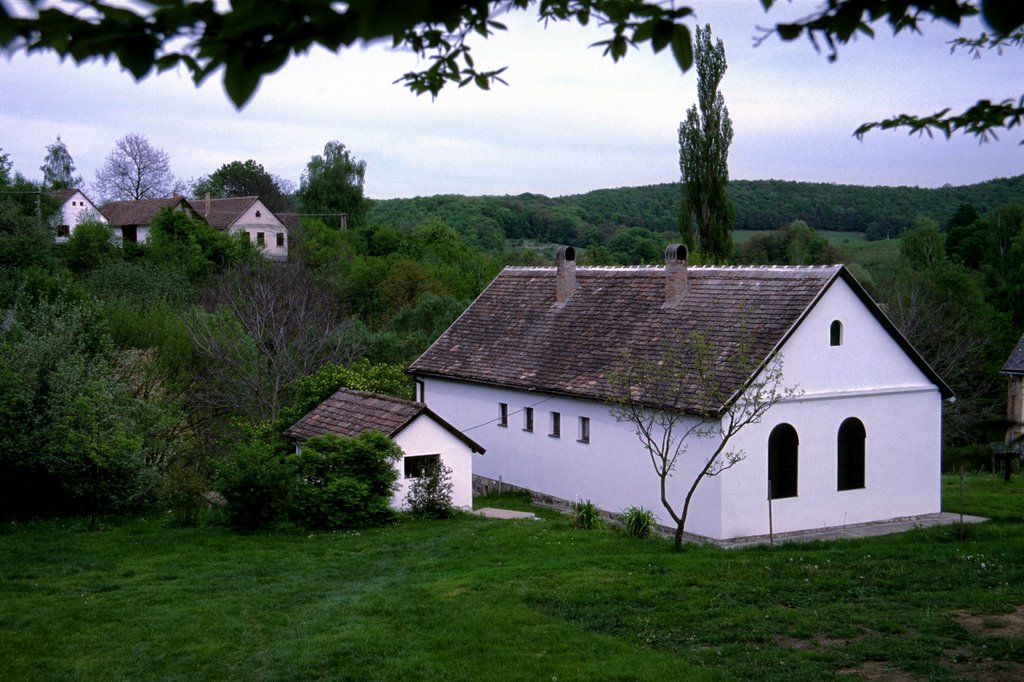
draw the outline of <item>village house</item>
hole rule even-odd
[[[930,515],[940,512],[941,416],[943,399],[952,398],[951,391],[896,329],[844,266],[688,267],[685,247],[674,245],[667,250],[665,267],[576,267],[572,247],[562,249],[556,267],[506,267],[468,309],[409,369],[416,382],[419,400],[489,451],[475,469],[482,485],[510,484],[563,501],[589,500],[612,514],[635,505],[653,510],[662,524],[673,526],[661,503],[658,477],[631,424],[615,420],[608,400],[617,394],[613,377],[628,372],[633,357],[656,363],[673,356],[686,366],[684,339],[700,336],[713,352],[716,376],[724,395],[738,396],[774,357],[783,361],[783,386],[797,389],[796,395],[773,406],[759,423],[748,425],[730,443],[746,457],[720,475],[704,479],[693,498],[686,530],[695,537],[723,540]],[[669,481],[668,494],[679,510],[685,491],[714,448],[714,438],[693,438]],[[748,375],[738,374],[732,361],[741,346],[747,348],[761,368]],[[696,411],[702,397],[694,395],[681,411]],[[682,395],[697,388],[682,384]]]
[[[285,431],[285,436],[295,441],[298,449],[308,438],[329,433],[352,438],[367,430],[378,430],[393,440],[403,451],[403,460],[397,463],[399,484],[392,498],[392,508],[402,509],[411,484],[432,466],[443,466],[451,469],[452,502],[455,507],[472,509],[473,454],[484,454],[484,448],[460,432],[422,403],[382,395],[341,388]]]
[[[257,197],[211,198],[208,193],[202,200],[196,202],[201,209],[201,215],[211,227],[233,233],[241,232],[247,235],[248,239],[261,247],[265,256],[271,259],[286,261],[288,257],[288,241],[289,229],[285,222],[273,212]]]
[[[198,213],[186,198],[179,196],[166,198],[120,201],[112,201],[104,204],[101,210],[116,237],[123,242],[142,243],[147,240],[153,219],[160,210],[168,207],[176,211],[183,211],[194,217]]]
[[[1008,358],[1002,369],[1002,373],[1007,374],[1007,410],[1006,415],[1009,425],[1006,436],[1006,441],[1008,445],[1021,440],[1024,435],[1024,336],[1022,336]]]
[[[48,193],[60,202],[59,212],[55,217],[56,224],[55,229],[57,242],[64,242],[71,236],[78,224],[87,219],[91,219],[106,223],[106,219],[92,201],[79,189],[56,190]]]

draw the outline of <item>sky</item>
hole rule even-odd
[[[170,155],[172,172],[186,181],[207,175],[226,163],[251,159],[298,186],[305,164],[331,140],[339,140],[366,164],[365,194],[374,199],[452,194],[470,195],[536,193],[552,196],[679,181],[678,125],[696,99],[696,70],[681,74],[669,50],[656,55],[645,44],[617,64],[590,45],[606,36],[597,25],[543,24],[522,11],[503,18],[510,30],[472,44],[477,68],[509,67],[504,76],[509,84],[485,92],[472,87],[444,89],[437,98],[415,95],[394,81],[418,65],[415,55],[376,44],[335,53],[317,48],[268,77],[243,111],[233,108],[216,73],[197,89],[183,70],[154,75],[137,83],[115,63],[95,62],[79,66],[46,54],[0,58],[0,146],[21,173],[38,180],[47,145],[62,137],[88,187],[118,138],[136,132]],[[982,97],[1000,101],[1024,93],[1024,50],[987,53],[978,61],[962,50],[951,53],[948,41],[961,33],[944,23],[926,23],[922,35],[902,34],[894,38],[886,25],[877,26],[876,37],[842,46],[834,64],[803,39],[785,44],[775,36],[755,47],[758,28],[811,14],[815,3],[781,3],[766,15],[756,0],[692,0],[698,24],[710,23],[713,36],[724,41],[728,66],[721,89],[736,131],[728,159],[731,179],[774,179],[847,184],[933,187],[968,184],[1024,173],[1024,129],[1003,132],[995,143],[980,144],[973,138],[916,137],[901,131],[872,132],[861,142],[851,136],[858,125],[900,113],[928,114],[949,106],[958,112]],[[983,30],[979,22],[962,32],[975,36]]]

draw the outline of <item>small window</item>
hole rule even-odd
[[[246,231],[244,234],[246,235],[248,241],[252,242],[252,235],[250,232]]]
[[[794,427],[788,424],[784,423],[775,427],[770,434],[768,444],[768,474],[770,489],[770,499],[777,499],[797,496],[798,466],[798,435]]]
[[[261,212],[260,210],[256,210],[255,215],[256,218],[260,218],[261,216]]]
[[[585,443],[590,443],[590,417],[580,416],[578,426],[578,442]]]
[[[830,332],[830,345],[835,347],[836,346],[842,346],[842,324],[840,320],[835,320],[831,323]]]
[[[837,441],[837,489],[841,491],[846,490],[865,488],[865,451],[866,431],[862,422],[856,418],[848,418],[842,422],[838,432]]]
[[[550,428],[549,435],[556,438],[560,438],[560,413],[553,411],[550,414]]]
[[[436,468],[440,466],[440,454],[430,454],[432,455],[410,456],[404,457],[404,476],[406,479],[421,478],[428,475]]]
[[[523,430],[531,433],[534,429],[534,409],[531,407],[525,407],[523,412],[524,416],[524,423]]]
[[[504,403],[499,403],[499,415],[498,426],[503,427],[508,427],[508,404]]]
[[[285,247],[285,237],[284,233],[276,233],[276,243],[277,247]]]
[[[256,233],[257,239],[257,243],[263,245],[261,244],[265,244],[265,236],[263,232],[258,232]]]
[[[63,224],[58,226],[57,231],[57,235],[60,237],[70,237],[70,229],[69,225]]]

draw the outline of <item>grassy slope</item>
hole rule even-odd
[[[0,679],[559,679],[830,679],[848,670],[867,675],[908,674],[936,679],[1011,679],[1024,672],[1024,634],[1021,630],[1024,570],[1024,482],[971,477],[966,511],[983,514],[990,508],[1003,520],[972,528],[962,545],[948,527],[866,540],[733,550],[699,547],[673,554],[665,540],[636,541],[613,532],[573,530],[559,514],[541,510],[543,521],[501,522],[468,517],[447,522],[410,522],[359,533],[235,535],[221,528],[169,529],[153,518],[113,520],[101,532],[83,532],[72,522],[41,522],[8,528],[0,537]],[[946,479],[947,508],[955,510],[959,496],[956,480]],[[521,499],[487,500],[488,505],[523,506]]]

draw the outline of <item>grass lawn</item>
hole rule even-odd
[[[920,530],[898,536],[729,550],[698,546],[673,554],[668,540],[634,540],[614,531],[576,531],[558,513],[539,509],[540,521],[497,521],[468,516],[444,522],[405,521],[363,532],[236,534],[217,526],[175,530],[157,516],[107,519],[99,532],[85,532],[86,522],[59,520],[6,526],[0,534],[0,680],[105,679],[599,680],[734,679],[1024,679],[1024,483],[972,475],[965,496],[966,513],[994,516],[994,521],[969,528],[963,544],[951,528]],[[959,481],[945,478],[946,510],[959,510]],[[490,497],[479,504],[532,509],[523,499]]]

